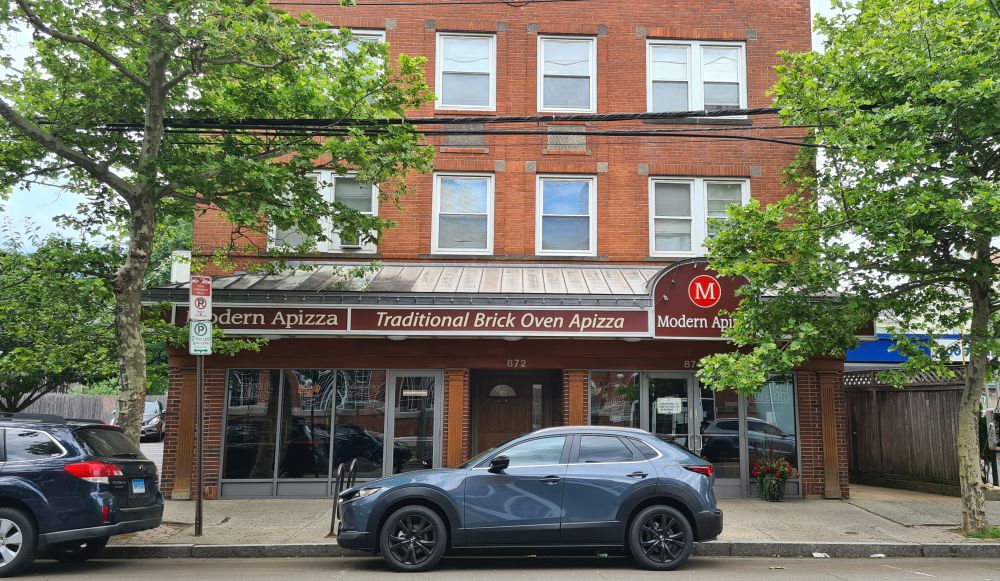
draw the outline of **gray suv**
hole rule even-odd
[[[721,533],[723,518],[713,494],[713,465],[685,449],[640,430],[592,426],[548,428],[510,440],[456,468],[408,472],[365,483],[341,492],[342,521],[337,540],[342,547],[380,552],[390,568],[400,571],[424,571],[433,567],[446,552],[562,552],[581,549],[627,552],[645,569],[672,570],[682,565],[690,556],[694,542],[714,539]]]

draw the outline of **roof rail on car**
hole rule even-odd
[[[0,412],[0,421],[16,421],[35,422],[56,423],[63,424],[67,422],[62,416],[51,414],[41,414],[17,412]]]

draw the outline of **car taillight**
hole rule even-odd
[[[110,507],[106,499],[102,504],[102,522],[106,523],[110,522]]]
[[[712,465],[689,465],[683,467],[690,471],[701,474],[707,477],[711,477],[713,473],[713,469]]]
[[[122,470],[119,466],[96,461],[68,464],[63,469],[74,476],[90,482],[96,483],[109,484],[109,478],[114,477],[120,477],[124,475]]]

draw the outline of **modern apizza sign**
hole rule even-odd
[[[741,282],[717,276],[702,259],[679,262],[665,269],[649,282],[653,307],[609,308],[562,307],[481,307],[339,306],[229,305],[217,300],[212,315],[212,323],[229,335],[390,335],[413,336],[540,336],[686,339],[721,339],[723,330],[733,325],[731,316],[723,311],[734,311],[738,303],[734,292]],[[177,324],[188,323],[188,307],[177,305],[172,320]]]
[[[722,277],[707,267],[707,262],[703,260],[681,261],[661,272],[651,282],[653,303],[652,314],[652,326],[654,338],[710,340],[723,338],[722,332],[733,325],[732,313],[738,308],[739,300],[735,292],[746,280]]]
[[[230,335],[322,334],[439,336],[443,335],[604,336],[640,337],[649,336],[648,310],[644,309],[523,308],[516,307],[487,309],[480,308],[342,307],[302,307],[230,306],[217,304],[213,316],[213,323]],[[175,323],[184,324],[188,319],[188,307],[177,307],[174,316]]]

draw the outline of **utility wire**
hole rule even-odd
[[[403,125],[449,125],[483,123],[544,123],[570,121],[584,122],[637,121],[707,117],[719,117],[765,115],[772,115],[779,112],[780,108],[769,107],[763,108],[728,109],[709,111],[703,110],[668,112],[620,113],[594,114],[590,113],[517,116],[479,116],[358,119],[245,119],[233,121],[178,119],[171,118],[164,121],[165,127],[202,129],[215,128],[269,129],[278,127],[293,128],[318,128]],[[123,130],[144,128],[144,123],[140,121],[121,121],[105,124],[103,128]]]

